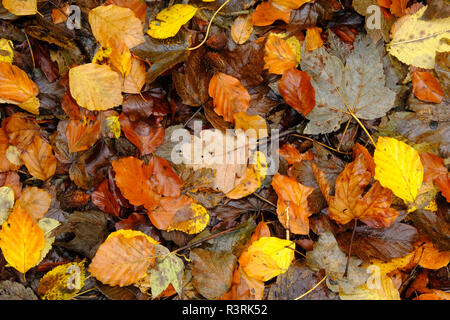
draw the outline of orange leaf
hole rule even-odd
[[[279,154],[287,161],[289,165],[306,160],[313,160],[314,158],[314,154],[309,149],[306,153],[301,154],[295,146],[291,144],[287,143],[286,142],[279,150]]]
[[[241,267],[236,267],[233,275],[233,279],[232,286],[229,292],[224,295],[220,300],[262,300],[264,292],[264,281],[260,280],[249,277]]]
[[[15,205],[18,205],[28,212],[35,222],[39,221],[45,214],[48,210],[50,206],[52,199],[51,195],[46,191],[42,189],[35,187],[27,187],[22,193]]]
[[[329,216],[333,219],[342,224],[348,223],[353,219],[359,219],[371,227],[376,228],[387,227],[398,217],[398,212],[390,207],[392,200],[392,193],[389,189],[382,187],[378,181],[374,184],[368,192],[363,196],[363,192],[370,181],[372,177],[367,161],[364,154],[360,153],[356,159],[345,167],[342,173],[338,176],[335,186],[335,196],[330,197],[329,210]]]
[[[406,7],[409,1],[410,0],[392,0],[392,3],[390,9],[391,13],[396,16],[399,17],[403,16],[405,13]]]
[[[417,248],[414,255],[413,260],[414,264],[418,264],[424,268],[429,269],[434,269],[436,270],[444,267],[448,265],[450,261],[450,251],[440,251],[434,247],[432,242],[426,240],[424,245]]]
[[[123,80],[122,87],[122,91],[126,93],[130,93],[139,94],[142,88],[145,83],[146,77],[146,64],[139,59],[132,57],[131,60],[131,66],[128,74]]]
[[[312,0],[271,0],[272,4],[282,10],[288,11],[297,9],[301,7],[304,4],[311,1]]]
[[[377,0],[378,5],[381,7],[386,8],[390,8],[391,4],[392,4],[392,0]]]
[[[373,158],[370,154],[366,148],[358,143],[356,143],[354,148],[353,149],[353,159],[355,159],[362,153],[365,158],[365,163],[372,176],[376,175],[375,174],[375,163]]]
[[[274,175],[272,182],[272,186],[278,195],[277,210],[278,217],[283,226],[287,229],[287,211],[289,214],[289,230],[295,234],[309,234],[309,216],[313,214],[308,205],[307,198],[313,192],[314,188],[307,187],[299,183],[295,178],[277,174]]]
[[[44,247],[45,243],[44,233],[36,223],[32,219],[28,213],[20,206],[16,206],[8,219],[3,225],[0,231],[0,247],[7,262],[21,273],[25,273],[37,263],[40,257],[41,251]]]
[[[266,42],[265,47],[265,54],[264,58],[265,64],[265,69],[269,69],[269,72],[272,73],[282,75],[288,70],[297,67],[298,63],[295,53],[286,41],[282,39],[274,34],[270,34]]]
[[[314,88],[311,84],[309,74],[306,72],[298,70],[294,67],[286,71],[278,83],[278,87],[281,94],[286,103],[305,116],[312,111],[316,103],[315,98],[315,92]]]
[[[144,24],[145,20],[147,6],[145,1],[143,0],[107,0],[106,3],[109,4],[114,4],[120,7],[128,8],[132,10],[135,14],[137,18],[139,18]]]
[[[319,48],[323,46],[323,41],[321,37],[321,35],[322,29],[318,27],[313,27],[311,28],[307,28],[305,43],[306,50],[311,51],[312,51]]]
[[[289,25],[290,19],[290,11],[286,11],[280,10],[274,7],[271,2],[263,2],[258,5],[253,13],[252,17],[252,21],[254,26],[267,26],[273,24],[277,20],[282,20]]]
[[[415,96],[419,99],[423,101],[438,103],[442,101],[444,93],[438,80],[434,77],[432,73],[425,71],[414,71],[412,74],[412,78],[413,92]]]
[[[190,206],[194,201],[190,197],[184,196],[178,197],[165,197],[160,200],[158,207],[154,210],[148,212],[148,215],[153,225],[157,228],[161,230],[168,230],[171,225],[173,220],[177,214],[182,215],[187,215],[185,220],[188,220],[191,215],[190,210]]]
[[[39,90],[35,83],[31,80],[25,72],[19,68],[7,62],[0,61],[0,99],[10,100],[16,103],[22,103],[39,94]]]
[[[423,181],[428,184],[434,181],[439,177],[443,175],[447,176],[448,171],[444,164],[443,159],[435,155],[428,152],[423,152],[425,153],[420,154],[421,161],[424,169],[424,176]]]
[[[0,128],[0,172],[14,171],[20,168],[22,166],[19,164],[15,164],[9,161],[6,155],[7,150],[9,146],[9,144],[8,139],[3,128]]]
[[[125,42],[116,35],[108,39],[108,45],[111,49],[111,53],[109,57],[112,66],[113,66],[120,72],[122,76],[127,76],[131,70],[132,62],[132,58],[131,53],[129,49],[126,45]]]
[[[139,150],[142,155],[153,153],[164,141],[164,134],[165,130],[161,127],[156,127],[149,124],[148,121],[131,121],[123,112],[119,118],[119,122],[122,129],[127,139],[135,145]]]
[[[447,175],[442,175],[438,177],[435,181],[441,191],[443,196],[445,197],[448,202],[450,202],[450,173],[445,174]]]
[[[223,73],[216,73],[212,78],[209,85],[209,95],[213,98],[214,108],[215,112],[223,117],[225,121],[234,122],[234,118],[233,115],[238,112],[244,112],[249,108],[250,100],[250,96],[246,88],[244,88],[239,80],[233,77]]]
[[[90,265],[88,271],[101,282],[113,286],[118,285],[122,287],[133,284],[145,275],[148,268],[154,264],[155,241],[150,238],[142,232],[129,230],[120,230],[110,234],[103,244],[100,245]]]
[[[21,196],[22,186],[20,180],[20,176],[15,172],[8,172],[4,173],[0,173],[0,187],[7,186],[14,190],[15,199],[17,199]]]
[[[91,199],[93,204],[103,211],[111,214],[119,218],[121,208],[120,204],[117,199],[111,192],[109,188],[108,180],[106,178],[97,188],[91,195]]]
[[[35,120],[24,113],[15,113],[9,117],[2,122],[2,124],[8,137],[9,141],[12,145],[17,146],[20,150],[26,147],[32,142],[35,135],[39,134],[40,128],[38,124]]]
[[[315,179],[316,180],[320,190],[327,203],[331,202],[330,201],[330,186],[328,180],[327,180],[324,172],[320,170],[316,164],[312,161],[310,163],[312,168]]]
[[[81,120],[70,120],[67,126],[66,133],[67,140],[70,153],[77,152],[87,150],[96,143],[100,135],[100,122],[91,114],[86,115],[88,116],[83,116]]]
[[[236,18],[233,23],[231,27],[231,35],[233,40],[238,44],[243,44],[249,39],[251,34],[253,31],[252,17],[249,15],[244,15]]]
[[[52,152],[52,147],[39,136],[34,136],[33,141],[24,151],[21,156],[24,163],[31,175],[34,177],[44,181],[48,179],[53,176],[56,170],[57,162],[55,157]]]
[[[70,15],[69,4],[65,4],[63,7],[59,8],[52,9],[52,15],[51,13],[52,22],[55,24],[57,24],[65,22]]]

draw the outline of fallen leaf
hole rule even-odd
[[[291,241],[281,239],[274,237],[263,237],[251,244],[249,248],[239,257],[239,263],[247,275],[253,278],[263,281],[267,281],[287,271],[294,258],[294,253],[295,243]]]
[[[214,104],[214,111],[221,116],[227,121],[232,122],[234,121],[233,115],[238,112],[244,112],[249,108],[250,96],[247,90],[243,87],[239,80],[233,77],[223,73],[217,73],[212,78],[209,85],[209,95],[213,98]]]
[[[310,80],[310,76],[306,72],[297,70],[296,68],[292,68],[286,71],[285,71],[282,77],[278,83],[278,87],[281,94],[286,103],[305,116],[312,111],[316,104],[315,97],[315,92],[314,88],[311,84]]]
[[[0,38],[0,62],[6,62],[12,64],[14,57],[14,46],[12,41],[4,38]]]
[[[4,186],[0,187],[0,225],[4,225],[3,224],[8,218],[12,210],[11,210],[14,206],[14,193],[13,189],[7,186]]]
[[[271,1],[264,1],[258,5],[252,15],[252,22],[254,26],[268,26],[272,24],[277,20],[281,20],[288,24],[290,21],[290,11],[279,10],[273,5]]]
[[[275,34],[271,33],[268,38],[265,44],[265,54],[264,58],[265,64],[265,69],[268,69],[270,73],[282,75],[288,70],[297,67],[298,63],[296,54],[287,41],[283,39]]]
[[[420,100],[429,102],[440,103],[442,100],[444,93],[442,89],[438,80],[434,77],[432,73],[425,71],[414,71],[412,74],[413,94]]]
[[[116,35],[108,39],[108,45],[111,49],[111,53],[109,56],[110,62],[112,66],[121,73],[122,76],[126,76],[129,74],[132,67],[132,58],[131,53],[129,49],[126,45],[124,41]]]
[[[37,13],[37,0],[2,0],[2,3],[5,9],[17,16],[33,15]]]
[[[77,152],[87,150],[91,147],[96,143],[100,136],[100,130],[101,130],[99,121],[92,115],[88,114],[87,116],[83,116],[81,120],[70,120],[67,126],[66,133],[69,151],[73,153],[73,152]]]
[[[41,180],[45,181],[54,175],[56,170],[57,162],[56,158],[53,154],[51,145],[46,142],[39,136],[34,136],[32,143],[24,150],[21,156],[24,163],[30,174],[34,177]]]
[[[120,204],[115,196],[111,192],[109,188],[108,180],[106,178],[91,195],[91,200],[93,204],[103,211],[113,215],[119,217],[121,208]]]
[[[35,187],[28,187],[23,190],[21,195],[16,204],[29,213],[32,218],[37,222],[43,217],[50,207],[52,200],[51,195],[46,191],[42,189]]]
[[[444,267],[448,265],[450,261],[450,251],[440,251],[434,247],[433,242],[425,241],[424,245],[418,247],[415,253],[413,260],[414,262],[419,264],[422,267],[428,269],[439,269]]]
[[[139,59],[132,57],[131,62],[130,70],[127,76],[123,80],[122,87],[122,91],[126,93],[130,93],[139,94],[141,90],[145,83],[146,77],[146,66],[145,62],[144,62]]]
[[[159,39],[164,39],[172,37],[176,35],[182,26],[191,20],[191,19],[196,13],[198,9],[193,6],[185,4],[176,4],[172,6],[163,10],[156,15],[156,20],[151,21],[147,33],[151,37]]]
[[[5,300],[38,300],[38,299],[32,289],[26,287],[22,284],[18,282],[8,281],[10,280],[5,280],[0,282],[0,299]]]
[[[418,153],[415,149],[400,141],[393,138],[383,137],[379,137],[374,154],[374,160],[376,165],[375,170],[375,179],[378,180],[383,187],[391,189],[394,194],[405,201],[411,203],[416,199],[418,192],[423,180],[423,167]]]
[[[245,43],[250,37],[253,31],[252,15],[243,15],[242,16],[238,16],[234,21],[231,27],[231,34],[232,38],[236,43],[240,45]]]
[[[440,40],[450,37],[450,32],[447,27],[450,21],[450,17],[428,21],[420,20],[428,6],[425,6],[412,15],[406,15],[399,19],[394,26],[394,30],[392,40],[387,47],[388,52],[393,55],[401,61],[406,64],[421,68],[430,69],[434,69],[436,52],[442,52],[449,51],[450,45],[446,42]]]
[[[26,273],[31,268],[35,266],[39,259],[41,251],[45,245],[44,233],[25,210],[18,206],[10,215],[8,219],[3,225],[0,231],[0,247],[5,258],[8,263],[17,270],[22,273]]]
[[[111,37],[116,36],[125,42],[125,45],[130,49],[140,44],[145,42],[142,23],[136,16],[132,10],[128,8],[120,7],[116,5],[108,5],[106,6],[99,6],[89,11],[89,21],[94,37],[99,41],[102,46],[106,46]]]
[[[279,8],[283,10],[294,10],[299,8],[305,4],[306,3],[312,1],[310,0],[271,0],[272,4]]]
[[[110,234],[98,249],[88,269],[91,274],[104,284],[113,285],[126,286],[134,283],[144,276],[148,268],[154,265],[155,261],[154,252],[155,254],[155,241],[140,231],[124,230],[120,230]]]
[[[39,91],[38,87],[33,81],[29,79],[28,75],[21,69],[7,62],[0,61],[0,99],[10,102],[14,104],[18,104],[23,103],[32,98],[38,95]]]

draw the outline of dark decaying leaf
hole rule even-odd
[[[0,282],[0,300],[39,300],[31,288],[26,288],[23,284],[16,282],[6,280]]]
[[[372,257],[380,260],[387,261],[407,255],[414,250],[414,244],[418,239],[417,230],[412,226],[402,223],[393,223],[390,227],[382,229],[375,229],[368,226],[357,226],[351,250],[353,254],[359,257],[364,261],[369,262]],[[336,234],[336,239],[341,249],[348,253],[351,238],[352,230]]]
[[[67,241],[56,241],[55,245],[63,247],[76,252],[80,253],[89,258],[92,258],[100,245],[106,238],[108,234],[107,225],[108,221],[107,214],[99,211],[86,211],[82,212],[76,211],[74,213],[70,214],[66,222],[55,230],[55,235],[61,235],[65,233],[71,233],[74,235],[73,239]]]
[[[190,258],[192,261],[192,265],[193,283],[195,287],[201,295],[208,299],[218,299],[226,293],[228,292],[231,287],[234,269],[236,265],[237,259],[232,253],[227,251],[217,252],[198,248],[191,251]]]

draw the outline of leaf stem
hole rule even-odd
[[[354,239],[354,237],[356,230],[357,223],[358,219],[354,219],[354,225],[352,234],[350,242],[349,248],[346,265],[344,276],[345,277],[347,277],[348,273],[349,264],[351,255],[352,244]]]

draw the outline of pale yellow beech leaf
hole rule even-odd
[[[8,160],[8,161],[17,166],[21,166],[24,164],[20,156],[20,152],[16,146],[10,145],[9,145],[6,151],[6,157]]]
[[[57,228],[60,224],[58,220],[50,218],[41,218],[38,223],[39,227],[43,230],[44,234],[45,242],[44,248],[41,250],[40,257],[35,265],[38,265],[46,256],[51,249],[53,244],[55,240],[55,238],[52,234],[53,230]]]
[[[29,15],[33,15],[37,13],[37,0],[2,0],[2,4],[7,10],[15,15],[20,16]]]
[[[427,69],[433,69],[435,65],[435,60],[436,52],[443,52],[450,51],[450,17],[439,19],[435,19],[426,21],[420,19],[428,7],[426,5],[414,14],[401,17],[393,27],[393,36],[392,40],[387,47],[388,52],[393,55],[405,64]]]
[[[193,6],[185,4],[176,4],[171,7],[163,10],[157,14],[156,19],[150,22],[148,31],[147,32],[151,37],[159,39],[164,39],[172,37],[176,35],[182,26],[186,23],[190,21],[197,11],[197,8]]]
[[[11,40],[0,38],[0,61],[9,62],[7,63],[12,63],[14,57],[13,44]]]
[[[413,203],[417,196],[418,191],[422,184],[424,170],[418,152],[413,148],[403,142],[390,137],[379,137],[374,154],[375,168],[375,179],[379,181],[382,186],[389,189],[398,197],[402,199],[407,203]]]
[[[105,124],[109,132],[113,134],[113,136],[117,139],[120,137],[121,133],[121,128],[118,116],[110,116],[105,119]]]
[[[99,65],[91,63],[79,66],[70,69],[69,74],[69,84],[71,94],[80,106],[92,111],[95,110],[107,110],[122,104],[123,98],[121,92],[121,84],[119,74],[115,72],[107,65]]]
[[[16,206],[6,222],[2,225],[2,229],[0,231],[0,247],[5,258],[9,265],[10,265],[20,272],[23,273],[27,272],[30,268],[34,267],[40,258],[40,254],[45,244],[44,232],[41,229],[32,219],[28,213],[19,206]]]
[[[239,259],[239,263],[248,276],[263,281],[267,281],[287,271],[294,258],[294,250],[295,246],[294,242],[274,237],[263,237],[252,243],[248,249],[243,253]]]
[[[301,60],[301,44],[297,37],[293,36],[290,37],[286,39],[287,44],[291,47],[292,50],[295,54],[296,60],[298,64]]]
[[[14,204],[14,191],[10,187],[4,186],[0,188],[0,225],[1,225],[7,220],[10,213],[10,210],[13,208]]]
[[[372,274],[369,278],[366,283],[361,286],[356,288],[351,292],[340,292],[339,297],[343,300],[400,300],[400,295],[398,289],[394,285],[390,277],[382,273],[375,267],[372,272]]]
[[[77,295],[84,285],[85,279],[85,265],[84,267],[85,260],[79,262],[69,263],[55,267],[44,275],[40,281],[37,290],[38,295],[45,300],[69,300]]]
[[[17,105],[21,108],[33,114],[39,114],[40,100],[36,97],[31,97],[26,101]]]
[[[89,23],[90,23],[93,35],[102,46],[106,46],[111,37],[116,36],[120,38],[126,45],[130,49],[140,44],[145,42],[142,23],[131,9],[117,6],[115,5],[109,5],[107,6],[100,6],[89,11]]]

